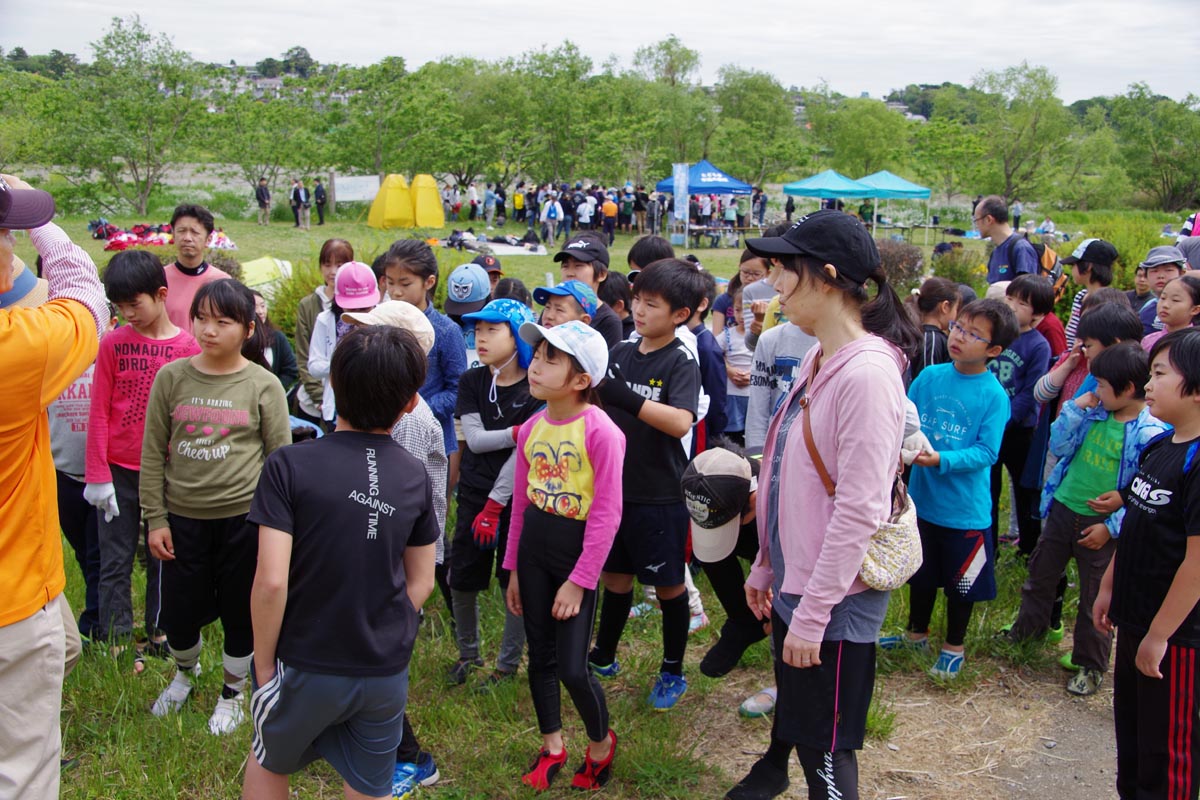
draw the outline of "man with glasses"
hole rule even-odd
[[[108,323],[107,302],[93,261],[53,223],[54,199],[13,176],[0,176],[0,307],[8,294],[25,291],[16,283],[31,272],[18,269],[12,230],[26,230],[43,263],[48,285],[48,301],[35,308],[13,306],[0,309],[0,364],[7,379],[0,386],[0,404],[5,409],[0,426],[0,577],[0,704],[4,711],[0,732],[0,797],[39,800],[58,797],[61,744],[59,721],[67,644],[63,614],[65,575],[56,497],[57,491],[46,407],[80,376],[97,355],[99,331]]]
[[[178,255],[175,262],[164,267],[168,289],[166,302],[168,317],[175,326],[186,331],[191,331],[190,307],[196,293],[204,284],[232,277],[225,272],[207,263],[205,257],[209,239],[214,229],[214,217],[205,207],[191,204],[181,204],[175,210],[170,222]]]
[[[1003,281],[1010,281],[1020,274],[1038,274],[1039,262],[1038,255],[1032,244],[1020,234],[1015,234],[1009,222],[1009,211],[1004,199],[996,194],[982,199],[975,207],[973,221],[981,236],[991,240],[993,247],[988,263],[987,283],[991,284]]]

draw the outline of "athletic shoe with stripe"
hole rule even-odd
[[[245,720],[245,708],[243,700],[243,692],[228,698],[222,697],[218,699],[214,711],[209,720],[209,730],[214,735],[223,735],[231,733]]]

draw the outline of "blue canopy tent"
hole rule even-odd
[[[872,228],[874,232],[878,198],[917,199],[923,199],[927,200],[925,233],[926,241],[928,245],[928,223],[929,201],[931,197],[931,190],[904,179],[886,170],[882,170],[859,179],[858,183],[872,188],[875,192],[869,196],[875,199],[872,223]]]
[[[700,193],[746,195],[752,194],[752,186],[728,175],[706,160],[701,160],[688,168],[688,193]],[[673,177],[668,177],[658,182],[655,187],[656,191],[669,193],[674,191]]]
[[[823,199],[848,198],[870,198],[874,189],[853,180],[833,170],[826,170],[811,177],[783,185],[784,194],[801,197],[811,197]]]

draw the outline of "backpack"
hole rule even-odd
[[[1050,281],[1054,290],[1056,304],[1066,293],[1068,280],[1056,251],[1043,243],[1035,243],[1031,242],[1038,257],[1039,265],[1039,274]]]
[[[556,220],[558,217],[558,206],[555,202],[551,201],[549,204],[547,211],[547,220]]]

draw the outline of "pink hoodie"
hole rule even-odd
[[[872,532],[890,514],[890,492],[897,466],[904,426],[905,396],[901,375],[906,361],[899,349],[877,336],[869,335],[840,348],[819,371],[814,384],[808,390],[811,405],[802,413],[813,413],[811,424],[815,446],[837,488],[835,497],[829,498],[805,446],[801,415],[792,425],[779,471],[780,543],[785,563],[782,591],[804,597],[789,623],[789,632],[807,641],[821,642],[832,610],[845,597],[868,589],[858,576]],[[766,529],[768,491],[757,492],[759,553],[746,584],[764,591],[772,586],[774,573],[769,561],[768,533]],[[760,486],[770,486],[772,452],[783,411],[773,417],[767,432]],[[783,410],[806,382],[820,348],[815,347],[805,356]]]

